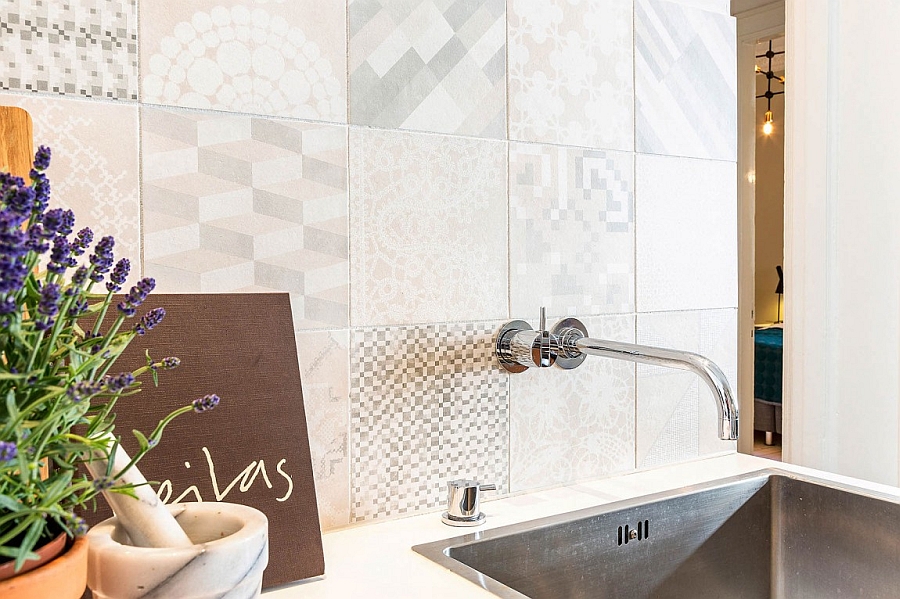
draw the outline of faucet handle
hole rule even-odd
[[[464,479],[448,481],[448,510],[442,514],[442,521],[446,524],[453,526],[476,526],[482,524],[486,518],[480,510],[480,492],[498,489],[495,484],[482,484],[474,480]]]

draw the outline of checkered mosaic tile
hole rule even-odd
[[[137,33],[136,0],[70,0],[63,2],[48,0],[32,0],[26,3],[15,0],[0,0],[0,89],[52,93],[84,97],[120,100],[137,100]]]
[[[354,331],[351,342],[351,521],[356,522],[411,513],[418,510],[439,508],[446,500],[446,482],[456,478],[471,478],[497,484],[500,494],[508,490],[509,467],[508,452],[509,427],[507,375],[493,359],[493,337],[499,324],[478,323],[366,329]]]

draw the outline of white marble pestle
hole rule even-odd
[[[128,534],[133,546],[149,548],[172,548],[189,547],[193,544],[167,507],[158,497],[136,466],[131,466],[119,480],[123,483],[136,485],[133,489],[137,498],[103,489],[102,494],[115,513],[119,523]],[[113,457],[113,466],[110,472],[114,478],[129,464],[130,458],[125,450],[119,444]],[[108,463],[105,458],[96,458],[87,463],[87,468],[96,481],[107,477]],[[109,434],[108,442],[111,446],[115,439]]]

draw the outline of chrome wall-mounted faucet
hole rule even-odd
[[[548,367],[554,364],[565,369],[571,369],[580,365],[588,354],[601,357],[621,359],[638,363],[688,370],[697,374],[708,386],[716,399],[719,421],[719,439],[734,440],[738,439],[739,418],[738,407],[725,375],[718,366],[708,359],[695,353],[635,344],[590,338],[584,325],[577,319],[567,318],[559,322],[549,331],[545,330],[545,310],[541,307],[541,318],[540,331],[533,331],[526,322],[518,320],[509,322],[502,327],[497,336],[495,352],[500,363],[507,371],[518,373],[532,367]]]

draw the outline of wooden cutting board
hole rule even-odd
[[[27,179],[33,160],[33,135],[32,120],[28,112],[22,108],[10,106],[0,106],[0,172],[9,172]]]

